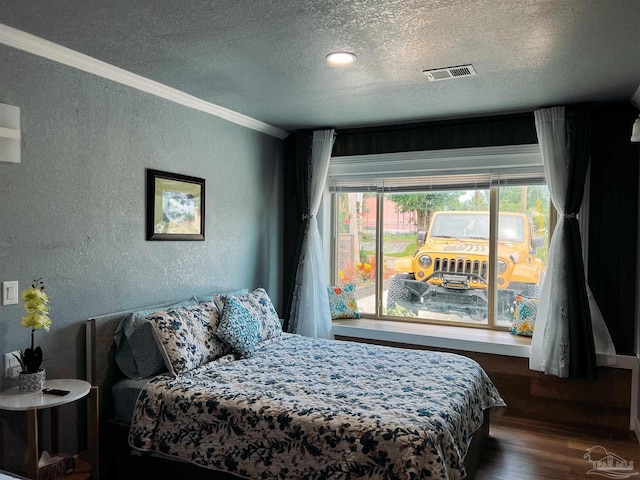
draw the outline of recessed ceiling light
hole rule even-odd
[[[334,52],[326,55],[327,62],[333,65],[338,65],[342,66],[344,65],[348,65],[356,61],[356,55],[352,53],[348,52]]]

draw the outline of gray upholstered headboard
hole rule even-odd
[[[99,387],[100,410],[100,419],[107,420],[114,416],[114,405],[112,395],[112,386],[124,376],[115,362],[115,344],[113,338],[114,333],[123,318],[132,312],[143,309],[160,308],[172,305],[176,301],[147,307],[142,307],[121,312],[108,314],[89,318],[86,322],[87,379],[91,384]]]

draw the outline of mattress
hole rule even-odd
[[[210,362],[178,377],[161,375],[149,381],[138,396],[129,436],[129,444],[139,451],[156,453],[249,478],[276,478],[459,479],[465,476],[464,460],[471,436],[482,424],[485,410],[500,409],[505,404],[487,375],[475,361],[460,355],[309,338],[284,333],[278,341],[260,345],[249,359]]]
[[[116,420],[130,425],[136,403],[139,394],[150,379],[149,378],[141,379],[132,379],[126,378],[115,383],[112,389],[112,393],[114,402],[115,421]]]

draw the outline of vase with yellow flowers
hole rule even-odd
[[[51,325],[51,321],[49,317],[49,296],[44,292],[45,288],[42,279],[36,279],[32,284],[30,288],[25,289],[22,293],[22,302],[27,313],[22,318],[22,326],[30,329],[30,336],[31,338],[30,347],[20,352],[20,356],[18,357],[22,370],[19,375],[19,391],[23,393],[32,393],[41,391],[45,386],[45,370],[40,368],[43,358],[42,348],[34,346],[34,338],[36,330],[43,329],[48,332]]]

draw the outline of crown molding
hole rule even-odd
[[[288,135],[287,131],[223,107],[205,101],[186,93],[86,55],[33,35],[0,23],[0,43],[107,79],[194,109],[210,114],[239,125],[283,140]]]

